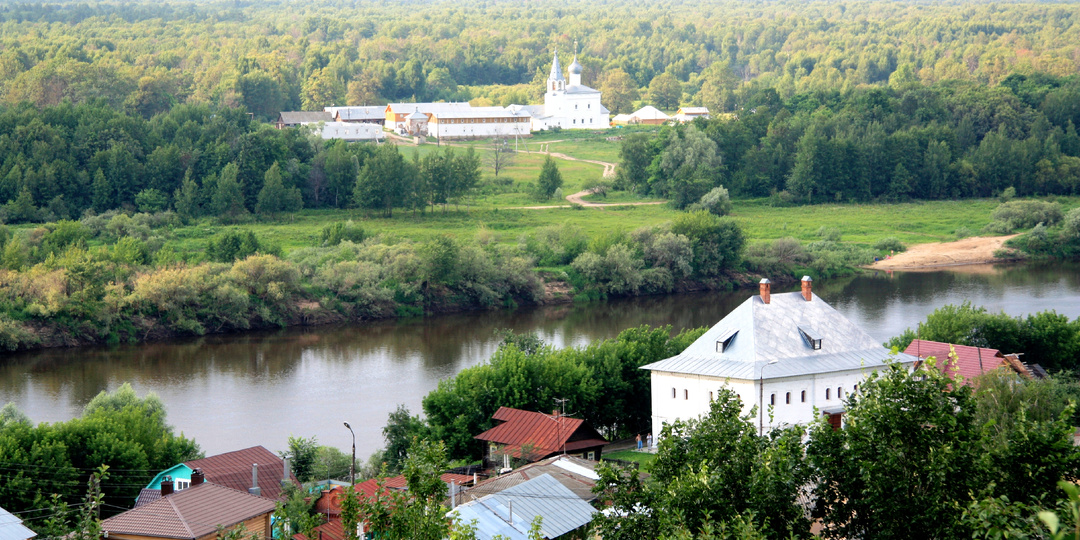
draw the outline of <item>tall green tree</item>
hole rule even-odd
[[[416,172],[412,163],[406,161],[394,145],[384,144],[378,148],[373,156],[366,160],[353,192],[353,204],[358,207],[382,210],[384,217],[392,217],[393,207],[401,205],[412,184],[415,180]]]
[[[563,183],[562,175],[554,159],[549,155],[547,155],[543,164],[538,178],[535,191],[537,199],[542,200],[548,200],[552,197],[556,190],[562,187]]]
[[[211,200],[211,207],[215,215],[223,219],[236,220],[249,212],[245,206],[243,189],[238,179],[238,166],[234,163],[229,163],[222,170],[217,180],[214,193]]]
[[[283,181],[281,167],[275,162],[265,174],[263,186],[258,195],[258,200],[256,206],[256,212],[262,215],[271,215],[281,212],[293,212],[301,209],[303,202],[299,188],[285,188]]]

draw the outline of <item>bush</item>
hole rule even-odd
[[[688,210],[704,210],[718,216],[724,216],[731,213],[733,206],[727,189],[722,186],[718,186],[702,196],[699,202],[688,207]]]
[[[1000,205],[993,211],[991,223],[987,225],[984,231],[997,234],[1007,234],[1019,229],[1024,229],[1032,227],[1039,223],[1043,223],[1048,226],[1052,226],[1062,220],[1063,215],[1061,205],[1055,202],[1050,202],[1031,200],[1019,200],[1005,203]]]
[[[256,253],[280,254],[280,250],[262,245],[251,230],[244,231],[230,231],[215,240],[211,240],[206,249],[206,255],[208,259],[219,262],[230,263],[234,261],[244,259]]]
[[[136,206],[140,212],[149,213],[158,212],[165,209],[168,204],[168,200],[166,195],[157,189],[147,189],[139,192],[135,198]]]
[[[1074,208],[1065,215],[1063,222],[1063,236],[1068,241],[1080,240],[1080,208]]]
[[[1014,187],[1010,186],[1001,193],[998,198],[1001,203],[1006,203],[1015,199],[1017,193]]]
[[[898,253],[901,252],[906,251],[906,246],[900,242],[899,238],[893,237],[887,237],[880,240],[873,245],[874,249],[881,251],[893,251]]]
[[[349,241],[357,244],[362,243],[365,238],[365,232],[362,227],[356,225],[352,220],[343,223],[339,222],[325,226],[320,232],[319,246],[327,247],[339,245],[342,241]]]
[[[841,234],[840,230],[834,227],[821,226],[816,233],[816,235],[826,241],[835,242],[839,242],[841,239]]]
[[[972,236],[976,233],[967,227],[961,226],[954,230],[954,234],[957,240],[958,240]]]

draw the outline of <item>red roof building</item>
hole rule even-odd
[[[972,379],[986,373],[999,369],[1007,369],[1025,378],[1033,378],[1042,368],[1033,369],[1019,361],[1018,355],[1002,353],[996,349],[960,345],[916,339],[903,352],[908,355],[915,356],[919,359],[914,366],[916,370],[922,367],[926,359],[932,357],[936,358],[936,367],[953,380],[961,376],[963,385],[972,385]],[[950,357],[951,351],[955,351],[955,357]]]
[[[557,411],[550,415],[504,407],[500,407],[492,417],[498,424],[494,427],[474,437],[489,443],[485,463],[488,467],[508,467],[509,457],[523,459],[529,462],[539,461],[560,453],[576,455],[589,460],[599,460],[602,449],[609,442],[582,420],[559,415]]]
[[[372,499],[378,491],[379,483],[383,483],[383,493],[405,491],[407,487],[407,482],[403,475],[380,479],[371,479],[354,485],[353,488],[362,500]],[[329,521],[340,521],[341,501],[345,487],[337,486],[332,489],[323,491],[321,497],[315,502],[314,512],[323,516]],[[453,483],[459,486],[468,486],[473,483],[474,477],[468,475],[445,473],[439,477],[447,484]]]

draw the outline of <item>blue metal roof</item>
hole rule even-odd
[[[580,527],[591,521],[596,510],[551,476],[545,474],[529,481],[460,506],[447,515],[457,512],[459,521],[466,523],[474,522],[478,540],[489,540],[498,534],[511,540],[526,540],[533,521],[538,515],[541,519],[541,533],[544,538],[555,538]]]
[[[0,540],[26,540],[37,536],[37,534],[23,525],[21,520],[12,514],[0,507]]]

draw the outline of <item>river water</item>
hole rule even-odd
[[[381,430],[390,412],[403,402],[415,415],[425,394],[460,370],[484,361],[497,348],[496,329],[537,332],[544,340],[559,347],[578,346],[617,335],[622,329],[638,325],[670,325],[675,329],[712,325],[757,290],[742,290],[639,298],[608,302],[462,314],[419,319],[214,336],[141,345],[56,349],[0,356],[0,404],[13,401],[36,422],[70,420],[95,394],[131,382],[139,394],[154,391],[166,403],[169,423],[197,441],[208,455],[260,444],[274,450],[286,449],[288,436],[317,437],[319,442],[348,451],[352,440],[342,422],[349,422],[357,433],[357,456],[364,459],[383,444]],[[815,292],[882,342],[919,322],[939,306],[967,301],[1016,316],[1051,309],[1073,318],[1080,316],[1080,264],[1057,263],[1047,265],[963,267],[949,271],[877,273],[813,283]]]

